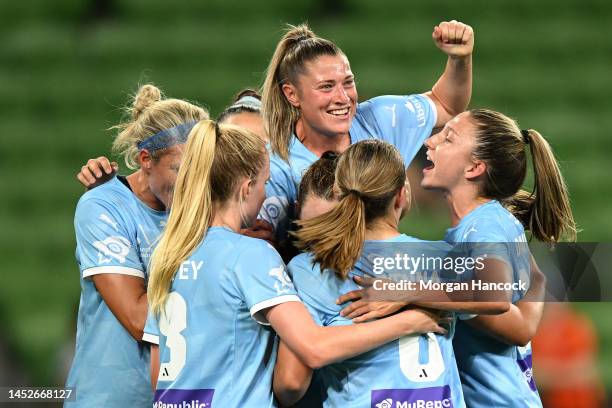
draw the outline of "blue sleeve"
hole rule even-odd
[[[245,247],[240,253],[233,269],[237,286],[253,318],[260,323],[264,324],[268,323],[260,311],[279,304],[292,301],[301,301],[287,272],[285,265],[277,251],[270,245],[264,241],[252,238],[242,237]]]
[[[258,218],[268,222],[274,227],[276,239],[280,242],[286,239],[289,226],[290,210],[297,199],[297,192],[291,174],[289,166],[286,162],[279,162],[279,158],[271,158],[270,167],[270,178],[266,184],[266,198],[259,213]]]
[[[491,257],[495,257],[508,263],[508,249],[506,244],[508,240],[504,235],[499,224],[496,222],[488,220],[484,218],[477,218],[471,224],[466,227],[465,232],[461,238],[463,242],[465,242],[469,248],[469,252],[472,257],[482,256],[486,255]]]
[[[147,318],[143,332],[143,336],[142,340],[149,343],[159,345],[159,340],[160,334],[159,325],[158,321],[150,310],[149,310]]]
[[[397,147],[405,161],[406,165],[410,163],[425,141],[431,134],[437,119],[436,109],[432,100],[426,96],[417,94],[405,96],[379,96],[361,103],[358,109],[358,113],[362,119],[373,132],[376,137],[392,144]]]
[[[502,226],[497,222],[483,218],[475,219],[469,227],[464,235],[469,243],[465,243],[469,249],[469,255],[473,258],[483,257],[489,259],[495,259],[506,264],[511,275],[507,278],[511,282],[529,282],[530,276],[530,270],[529,249],[526,242],[513,242],[514,238],[511,239],[504,234]],[[528,284],[526,289],[513,291],[512,302],[516,302],[522,298],[528,289]]]
[[[125,221],[111,203],[96,199],[87,199],[80,201],[77,207],[74,221],[77,247],[77,258],[81,272],[83,278],[100,273],[118,273],[145,278],[144,269],[137,248],[134,227],[126,226]]]
[[[321,278],[322,274],[318,265],[312,265],[311,258],[303,255],[298,255],[288,264],[289,273],[292,278],[300,298],[306,306],[311,315],[316,323],[321,326],[327,326],[338,312],[332,308],[337,305],[335,304],[337,296],[330,292]]]

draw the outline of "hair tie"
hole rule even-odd
[[[530,144],[530,134],[529,130],[523,129],[522,128],[521,133],[522,137],[525,144]]]
[[[301,35],[295,39],[295,42],[296,44],[307,40],[312,38],[305,34],[303,34]]]
[[[363,200],[364,198],[364,194],[359,191],[354,189],[350,189],[345,196],[351,195],[351,194],[356,196],[360,199]]]
[[[215,127],[215,138],[217,141],[221,132],[220,131],[220,130],[218,122],[213,122]]]

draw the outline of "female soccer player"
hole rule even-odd
[[[400,153],[391,145],[382,141],[370,140],[351,145],[340,157],[335,174],[336,191],[339,201],[335,206],[327,197],[325,189],[320,190],[318,206],[323,210],[332,209],[311,219],[300,219],[297,234],[299,246],[312,250],[293,259],[288,267],[299,294],[320,326],[349,326],[351,321],[339,315],[342,307],[335,302],[336,297],[357,286],[347,277],[369,271],[367,260],[359,258],[364,253],[368,253],[372,245],[392,245],[400,243],[429,244],[398,232],[399,219],[408,205],[405,167]],[[464,406],[460,383],[452,348],[452,324],[449,336],[429,334],[422,336],[408,336],[367,353],[321,369],[319,375],[325,392],[324,405],[331,407],[348,405],[357,407],[386,406],[391,403],[412,406]],[[275,376],[275,391],[280,400],[290,404],[307,386],[309,372],[281,345]],[[311,210],[307,201],[301,209],[301,217],[307,217]],[[299,384],[300,377],[306,380],[304,384]]]
[[[290,218],[295,218],[294,204],[301,175],[324,151],[342,152],[352,143],[371,138],[379,138],[390,142],[399,149],[405,163],[409,164],[425,139],[430,136],[434,128],[441,127],[452,117],[466,108],[471,97],[472,79],[472,54],[474,42],[472,27],[455,21],[441,23],[435,27],[432,35],[436,44],[448,57],[446,69],[431,91],[421,95],[397,96],[380,96],[357,105],[357,93],[354,77],[347,58],[337,45],[330,41],[317,36],[305,25],[294,27],[283,36],[277,46],[268,68],[262,91],[263,115],[266,130],[271,139],[271,179],[266,188],[267,197],[259,216],[275,227],[277,239],[285,240]]]
[[[261,113],[261,95],[252,89],[244,89],[238,93],[233,103],[224,110],[217,118],[218,123],[230,124],[244,127],[252,131],[259,136],[267,143],[270,141],[264,129]]]
[[[240,127],[206,121],[198,123],[190,135],[180,169],[168,222],[152,258],[149,297],[154,329],[145,333],[151,342],[159,330],[159,354],[152,352],[152,361],[160,361],[155,401],[159,404],[182,403],[253,407],[273,407],[272,376],[276,353],[274,330],[287,345],[310,367],[317,367],[361,353],[409,333],[434,331],[444,333],[437,317],[423,311],[409,311],[361,326],[322,328],[314,323],[298,297],[278,253],[264,241],[240,235],[240,228],[254,221],[265,196],[265,184],[269,176],[269,161],[264,142],[254,134]]]
[[[482,109],[477,109],[462,113],[448,123],[442,132],[432,140],[427,141],[428,157],[432,165],[424,169],[422,185],[426,188],[442,190],[445,194],[451,214],[452,227],[447,232],[445,240],[452,243],[463,242],[505,243],[510,253],[526,241],[523,228],[529,229],[533,237],[544,242],[556,242],[565,237],[575,239],[576,229],[565,184],[550,146],[536,130],[521,130],[515,121],[498,112]],[[541,404],[532,375],[530,341],[536,330],[542,313],[542,302],[518,301],[508,312],[498,316],[480,316],[457,324],[454,345],[467,405],[471,407],[533,407]],[[530,150],[534,171],[534,191],[530,193],[520,190],[527,171],[527,149]],[[529,265],[515,266],[515,274],[520,276]],[[543,289],[542,282],[535,282]],[[514,300],[521,296],[515,293]]]
[[[257,92],[250,89],[243,89],[236,97],[233,103],[224,110],[218,117],[218,122],[240,126],[249,129],[255,133],[266,142],[268,142],[268,138],[263,128],[263,121],[261,115],[261,97]],[[109,161],[107,157],[99,157],[96,159],[90,159],[82,168],[76,178],[87,188],[90,189],[102,184],[111,179],[118,170],[118,165]],[[267,223],[257,219],[250,228],[242,230],[242,233],[252,237],[266,240],[271,243],[274,243],[273,228]]]
[[[252,131],[268,143],[269,139],[263,128],[263,120],[261,116],[261,96],[255,91],[251,89],[242,89],[235,98],[231,105],[224,109],[217,119],[218,123],[222,123],[231,124],[244,127]],[[117,163],[111,161],[106,157],[102,156],[95,159],[90,159],[81,169],[77,175],[77,178],[88,190],[104,183],[112,178],[118,169]]]
[[[192,126],[198,121],[208,118],[207,110],[181,100],[162,98],[160,90],[151,84],[140,88],[129,111],[132,119],[117,126],[119,132],[112,147],[123,156],[128,166],[139,169],[128,177],[116,177],[102,186],[84,194],[77,205],[75,223],[77,247],[76,255],[81,275],[81,297],[78,315],[76,350],[67,385],[76,389],[77,401],[67,406],[118,406],[150,407],[152,399],[149,380],[149,349],[140,343],[147,314],[147,297],[146,293],[147,267],[153,246],[166,220],[183,144]]]

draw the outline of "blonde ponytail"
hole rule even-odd
[[[312,219],[296,222],[300,228],[296,234],[298,240],[296,244],[299,249],[309,249],[314,255],[314,260],[321,264],[321,269],[333,269],[341,279],[345,279],[357,260],[362,250],[365,237],[366,226],[365,207],[363,200],[355,193],[351,193],[340,199],[338,204],[330,211]]]
[[[299,229],[295,234],[298,248],[312,251],[315,262],[321,263],[321,269],[332,269],[340,278],[345,279],[360,255],[362,250],[367,226],[387,213],[392,202],[399,190],[404,187],[406,179],[404,164],[400,154],[394,146],[378,140],[367,140],[352,145],[341,155],[337,165],[335,176],[337,193],[340,198],[338,204],[329,212],[311,219],[297,222]]]
[[[182,261],[187,259],[201,241],[205,235],[213,215],[212,199],[210,184],[210,173],[214,159],[216,143],[215,126],[212,121],[205,121],[195,126],[189,135],[179,173],[176,181],[172,207],[166,227],[152,256],[150,267],[150,277],[148,285],[148,298],[151,309],[156,315],[160,312],[166,300],[172,280]]]
[[[180,266],[193,252],[204,238],[214,216],[214,211],[234,194],[241,177],[255,178],[264,164],[266,153],[265,144],[258,136],[244,128],[230,125],[218,125],[212,121],[202,121],[193,128],[188,138],[176,182],[171,209],[167,224],[153,253],[150,266],[150,277],[148,285],[148,297],[151,310],[157,314],[162,310],[168,295],[173,278]]]

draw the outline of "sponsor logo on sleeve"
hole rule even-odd
[[[469,229],[465,232],[463,236],[463,240],[466,240],[471,233],[475,233],[478,232],[474,225],[471,225]]]
[[[101,241],[94,241],[93,246],[98,249],[99,263],[109,263],[114,259],[120,263],[124,263],[131,247],[130,241],[124,237],[120,236],[111,236]]]
[[[425,126],[426,122],[425,111],[421,102],[417,98],[411,97],[405,102],[404,106],[412,113],[416,115],[417,123],[418,123],[417,127],[421,127]]]
[[[371,408],[453,408],[450,386],[446,386],[417,389],[384,389],[371,391]]]
[[[112,227],[115,231],[119,232],[118,225],[108,214],[104,213],[101,213],[98,219]]]
[[[274,288],[276,289],[278,295],[284,294],[294,290],[294,286],[291,280],[288,275],[284,266],[282,266],[275,268],[271,269],[268,274],[276,280],[274,284]]]

